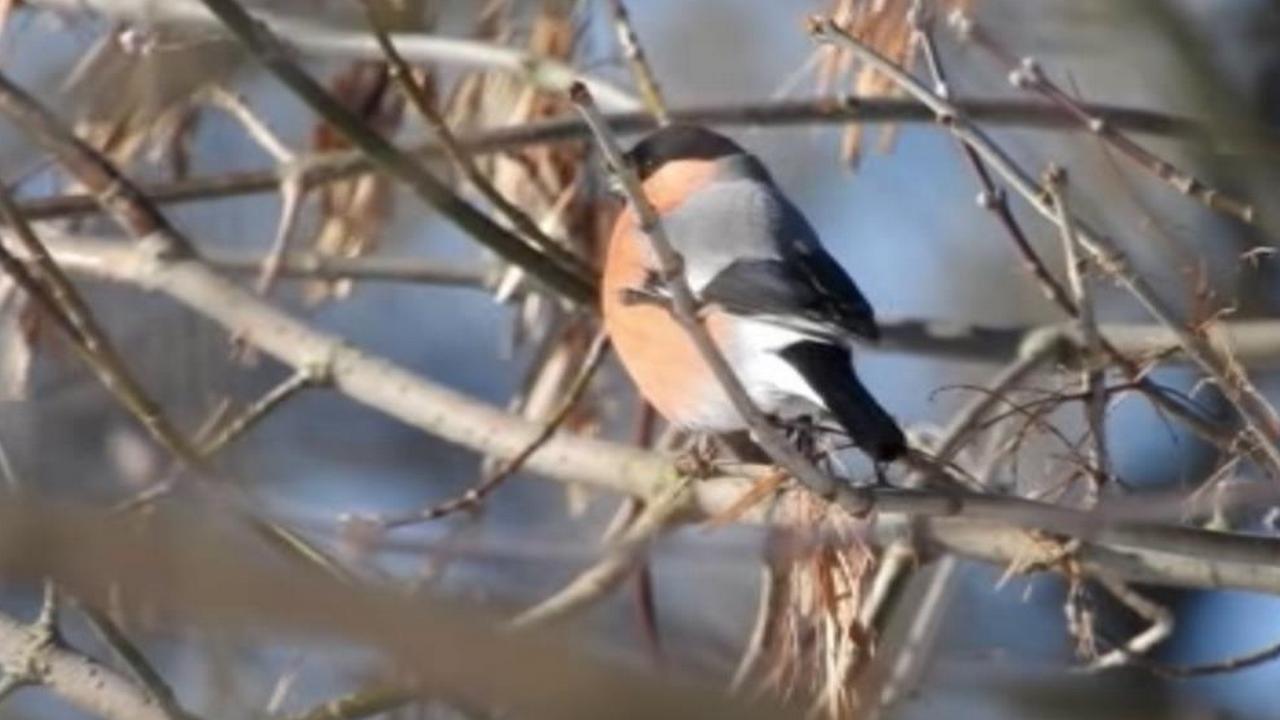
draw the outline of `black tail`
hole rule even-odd
[[[849,350],[840,346],[816,341],[803,341],[784,348],[779,354],[794,367],[824,402],[837,421],[848,432],[853,443],[878,462],[888,462],[901,457],[907,449],[905,436],[896,422],[867,390],[853,371]]]

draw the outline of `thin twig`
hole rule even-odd
[[[894,662],[880,686],[876,702],[882,707],[890,705],[910,695],[919,685],[927,664],[943,618],[950,589],[955,579],[958,562],[954,556],[948,555],[939,560],[932,570],[918,607],[894,656]]]
[[[459,196],[432,174],[415,158],[398,148],[335,98],[294,60],[289,50],[267,26],[244,10],[235,0],[201,0],[236,38],[270,71],[316,113],[382,169],[406,184],[420,200],[432,207],[509,262],[521,268],[551,289],[578,303],[593,302],[595,295],[593,278],[564,265],[500,225]]]
[[[914,568],[919,563],[919,559],[911,541],[905,538],[889,544],[879,551],[874,576],[868,586],[863,600],[858,609],[858,623],[865,628],[883,628],[897,596]]]
[[[1058,356],[1062,347],[1051,338],[1034,338],[1023,347],[1018,357],[998,373],[986,386],[986,390],[978,395],[952,417],[932,452],[935,461],[942,464],[950,464],[969,441],[974,433],[980,431],[986,418],[1002,401],[1005,395]]]
[[[1150,314],[1174,332],[1181,347],[1218,385],[1226,398],[1238,412],[1257,443],[1271,474],[1280,477],[1280,417],[1247,377],[1247,373],[1182,321],[1174,310],[1144,278],[1135,271],[1126,255],[1110,240],[1076,217],[1076,235],[1101,269],[1124,285]],[[1057,226],[1057,212],[1050,199],[1025,172],[977,126],[959,112],[958,108],[926,87],[891,61],[847,33],[831,20],[816,19],[812,30],[823,41],[838,44],[851,50],[862,60],[882,73],[903,90],[934,110],[940,122],[977,153],[1044,217]]]
[[[180,704],[172,688],[140,649],[106,613],[93,606],[83,603],[76,603],[91,627],[99,637],[116,655],[130,671],[135,678],[155,700],[170,720],[190,720],[191,716]]]
[[[1082,383],[1088,399],[1083,403],[1086,425],[1090,434],[1092,447],[1089,471],[1093,479],[1088,504],[1093,505],[1097,501],[1100,489],[1110,477],[1110,464],[1105,423],[1107,403],[1106,378],[1104,369],[1099,365],[1102,355],[1103,339],[1098,328],[1093,297],[1078,251],[1079,244],[1068,199],[1066,169],[1053,165],[1046,174],[1046,183],[1058,213],[1058,224],[1061,230],[1068,281],[1079,316],[1078,322],[1083,342]]]
[[[268,415],[304,389],[328,382],[323,373],[328,372],[324,365],[316,368],[306,368],[296,371],[288,378],[274,387],[239,414],[221,425],[217,433],[199,446],[199,453],[205,457],[210,457],[218,453],[237,438],[241,437],[260,422]]]
[[[729,685],[730,692],[739,693],[744,691],[747,682],[759,671],[771,652],[775,649],[779,631],[788,607],[789,591],[792,575],[792,564],[779,558],[766,557],[760,571],[760,586],[756,617],[752,630]]]
[[[102,206],[123,229],[145,246],[152,257],[189,260],[195,257],[194,244],[174,227],[123,174],[102,155],[79,138],[43,106],[4,75],[0,73],[0,110],[37,142],[46,148],[76,179],[93,192]],[[104,381],[156,440],[184,467],[195,471],[200,479],[212,478],[212,473],[190,441],[171,423],[110,351],[105,335],[93,333],[93,324],[86,324],[87,306],[85,316],[79,320],[68,314],[64,324],[73,340],[100,361],[91,366],[106,374]],[[335,575],[344,577],[344,572],[325,553],[288,528],[263,517],[242,503],[237,510],[256,532],[279,547],[297,555]],[[49,255],[12,202],[0,205],[0,212],[35,257]],[[44,267],[50,287],[60,288],[56,266]],[[57,299],[50,306],[62,317]],[[0,191],[0,204],[6,195]]]
[[[208,105],[221,111],[226,114],[243,128],[247,135],[251,139],[280,165],[286,165],[297,161],[296,154],[248,105],[242,97],[222,87],[215,85],[203,91],[201,97]]]
[[[613,109],[637,109],[640,104],[631,94],[598,77],[584,76],[568,65],[552,58],[519,49],[469,38],[447,37],[418,33],[403,33],[394,36],[394,40],[411,62],[431,62],[507,71],[536,87],[555,92],[564,92],[575,79],[581,78]],[[252,6],[252,21],[269,27],[291,46],[289,52],[329,60],[348,59],[378,60],[381,54],[379,47],[367,34],[318,24],[307,6],[297,6],[298,13],[283,13],[256,2]],[[26,5],[68,12],[95,11],[115,20],[129,19],[147,26],[177,24],[217,29],[219,18],[215,8],[207,8],[195,0],[165,0],[159,4],[151,0],[30,0]]]
[[[1232,673],[1273,661],[1280,657],[1280,641],[1251,652],[1220,661],[1210,663],[1183,665],[1169,665],[1130,658],[1130,661],[1143,666],[1159,676],[1182,679]]]
[[[22,489],[22,484],[15,468],[8,450],[2,438],[0,438],[0,482],[3,482],[6,491],[12,495],[18,494]]]
[[[576,577],[563,589],[512,619],[511,626],[515,628],[527,628],[562,620],[600,600],[625,580],[641,561],[653,539],[662,531],[674,516],[684,511],[691,498],[688,492],[690,482],[687,478],[673,477],[668,480],[669,486],[645,501],[645,506],[603,559]]]
[[[276,231],[267,256],[262,263],[256,284],[259,294],[268,294],[279,273],[283,257],[289,252],[290,243],[304,200],[306,189],[303,179],[305,163],[299,161],[297,154],[282,141],[248,106],[240,97],[218,86],[214,86],[203,94],[210,104],[228,114],[244,128],[249,137],[253,140],[277,162],[279,168],[281,206]]]
[[[1111,651],[1094,659],[1088,666],[1088,671],[1096,671],[1125,665],[1132,656],[1144,656],[1171,635],[1174,629],[1174,616],[1170,610],[1130,587],[1125,583],[1104,573],[1097,573],[1093,578],[1120,602],[1148,623],[1148,627]]]
[[[22,263],[0,243],[0,265],[14,280],[55,322],[65,333],[72,346],[107,390],[157,441],[181,456],[187,447],[185,438],[127,369],[121,357],[73,286],[62,273],[30,226],[20,214],[7,189],[0,187],[0,217],[12,228],[22,247],[33,260],[28,266]]]
[[[616,37],[630,68],[632,76],[647,110],[652,115],[659,126],[670,125],[671,117],[655,75],[640,42],[624,0],[609,0]]]
[[[994,216],[1011,241],[1025,268],[1041,288],[1047,298],[1055,304],[1070,318],[1079,322],[1081,309],[1034,248],[1022,226],[1010,208],[1006,191],[997,185],[983,158],[973,146],[956,136],[957,141],[967,163],[980,185],[979,204]],[[1101,342],[1102,349],[1112,361],[1124,370],[1128,377],[1139,384],[1139,390],[1156,406],[1185,424],[1197,434],[1220,447],[1229,447],[1235,444],[1235,433],[1207,421],[1170,397],[1143,373],[1142,369],[1105,337]],[[937,96],[950,101],[950,89],[930,28],[932,17],[925,17],[924,11],[909,12],[914,35],[924,54],[926,64],[933,79]]]
[[[526,461],[552,437],[567,419],[580,400],[606,355],[608,345],[607,336],[602,332],[598,332],[587,349],[577,374],[570,382],[563,399],[543,423],[540,432],[530,440],[526,446],[494,468],[484,480],[461,495],[409,514],[382,518],[376,518],[372,521],[383,529],[391,529],[429,521],[460,512],[477,508],[510,477],[519,471]]]
[[[418,113],[434,133],[446,156],[461,171],[468,181],[521,235],[527,242],[565,266],[585,276],[592,276],[594,272],[587,262],[547,235],[527,213],[507,199],[484,174],[468,152],[461,147],[444,118],[415,79],[413,69],[397,50],[380,16],[381,0],[364,0],[366,19],[385,56],[393,78],[399,83],[405,95]]]
[[[937,121],[931,110],[912,99],[844,96],[813,99],[724,104],[671,110],[674,122],[718,126],[776,127],[819,124],[927,123]],[[275,191],[280,187],[280,169],[271,168],[144,185],[141,190],[156,203],[174,203],[200,201]],[[459,147],[472,154],[492,154],[534,145],[575,141],[589,136],[589,130],[579,118],[570,116],[517,125],[470,131],[458,136]],[[1076,123],[1050,104],[977,98],[954,101],[972,120],[989,124],[1049,129],[1075,129]],[[1109,124],[1142,132],[1188,139],[1200,138],[1206,131],[1192,120],[1151,111],[1108,105],[1086,105],[1091,113],[1104,117]],[[305,189],[376,171],[377,164],[359,149],[312,154],[303,165],[302,178]],[[28,200],[21,204],[25,215],[32,220],[80,216],[100,211],[95,199],[90,195],[71,194],[49,198]],[[646,112],[608,114],[609,125],[618,133],[636,133],[654,128],[654,119]],[[445,152],[438,140],[430,140],[404,150],[417,157],[437,158]],[[1270,146],[1249,148],[1249,152],[1280,156],[1280,139]]]
[[[694,344],[701,358],[709,367],[735,408],[750,429],[754,439],[778,464],[789,472],[802,484],[823,499],[836,502],[855,515],[865,514],[872,506],[871,500],[865,491],[834,479],[819,470],[802,454],[796,451],[777,428],[758,409],[698,318],[698,302],[685,278],[683,260],[667,238],[657,213],[646,197],[635,173],[626,163],[617,140],[596,107],[585,85],[575,85],[570,97],[591,128],[608,164],[609,170],[619,181],[627,196],[631,210],[638,220],[638,228],[647,236],[659,262],[662,280],[671,296],[673,316]]]
[[[293,279],[352,280],[446,286],[487,290],[494,281],[494,272],[475,263],[465,264],[405,256],[383,255],[356,257],[323,256],[314,253],[292,253],[280,257],[277,270],[280,277]],[[210,253],[204,259],[211,268],[238,275],[257,273],[270,256],[251,254]]]
[[[1038,62],[1028,57],[1020,61],[963,12],[954,12],[948,22],[962,40],[970,40],[990,53],[1006,66],[1010,84],[1017,88],[1031,90],[1041,95],[1078,122],[1080,126],[1114,148],[1127,160],[1178,192],[1209,208],[1247,223],[1254,223],[1255,210],[1251,204],[1223,193],[1143,147],[1103,118],[1092,113],[1048,77]]]

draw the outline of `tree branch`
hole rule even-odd
[[[79,181],[93,192],[104,210],[155,257],[192,258],[195,254],[194,245],[169,222],[126,177],[99,153],[80,139],[53,115],[7,77],[0,73],[0,111],[49,152]],[[139,420],[152,436],[185,469],[192,470],[200,480],[211,480],[211,469],[197,449],[161,412],[140,386],[113,357],[105,335],[93,336],[92,325],[69,318],[64,322],[73,341],[98,359],[93,368],[102,373],[107,386]],[[279,547],[340,576],[344,573],[327,555],[288,528],[266,519],[252,508],[241,504],[236,511],[260,536]],[[47,262],[35,264],[53,277],[58,275],[56,267],[49,264],[39,241],[15,207],[9,205],[8,219],[31,253],[38,258],[45,256]],[[223,491],[222,498],[228,499],[232,496]]]
[[[1151,511],[1149,504],[1139,498],[1127,510],[1123,502],[1110,503],[1104,512],[1085,513],[1015,498],[960,494],[877,490],[875,500],[885,539],[893,536],[901,515],[945,518],[926,523],[928,536],[963,555],[1003,563],[1035,547],[1021,528],[1038,528],[1098,543],[1095,556],[1118,577],[1145,582],[1202,587],[1232,587],[1280,594],[1280,541],[1209,532],[1168,525],[1127,522],[1126,515]],[[527,448],[543,431],[542,424],[525,421],[447,388],[441,387],[289,316],[195,260],[159,258],[144,247],[124,248],[109,264],[98,266],[115,280],[165,294],[291,367],[306,368],[319,359],[328,359],[334,389],[359,402],[435,436],[486,455],[510,459]],[[649,496],[663,479],[676,472],[671,457],[596,439],[558,432],[527,458],[524,468],[543,477],[639,497]],[[687,519],[712,518],[731,508],[759,474],[751,468],[725,468],[729,475],[696,484],[697,512]],[[748,509],[744,521],[765,522],[764,516]]]
[[[1125,286],[1149,313],[1173,332],[1183,349],[1219,387],[1228,401],[1238,412],[1259,446],[1270,474],[1280,478],[1280,417],[1251,382],[1246,373],[1185,323],[1151,285],[1133,269],[1130,260],[1114,242],[1078,218],[1074,218],[1075,235],[1101,269]],[[975,124],[946,99],[933,92],[901,68],[843,30],[834,21],[817,19],[812,30],[822,41],[834,43],[846,48],[890,79],[900,88],[934,110],[940,122],[983,159],[1038,212],[1056,227],[1059,223],[1058,213],[1050,197],[1002,150]]]
[[[1056,360],[1073,365],[1083,361],[1085,342],[1075,323],[997,327],[971,324],[950,319],[921,319],[888,316],[879,320],[883,338],[872,350],[985,363],[1006,363],[1017,357],[1022,347],[1043,342],[1055,345],[1061,354]],[[358,258],[323,258],[307,252],[283,257],[280,273],[283,277],[306,279],[354,279],[363,281],[439,285],[488,291],[495,276],[480,265],[392,255],[377,255]],[[64,271],[107,281],[137,285],[139,253],[112,236],[76,234],[46,226],[40,228],[44,243]],[[1212,344],[1228,348],[1244,366],[1261,371],[1280,369],[1280,321],[1269,319],[1222,321],[1204,330]],[[1172,332],[1163,325],[1143,323],[1103,323],[1098,325],[1101,335],[1122,354],[1167,363],[1188,362]],[[264,258],[262,254],[203,252],[204,264],[211,269],[235,275],[256,275]],[[23,250],[15,245],[11,251],[21,254]]]
[[[913,99],[845,96],[793,101],[768,101],[672,109],[672,121],[715,126],[780,127],[815,124],[880,123],[931,123],[937,121],[931,110]],[[496,153],[539,144],[576,141],[589,136],[589,130],[579,118],[572,116],[512,126],[462,132],[457,139],[461,149],[472,154]],[[280,184],[280,171],[274,168],[141,186],[144,193],[156,203],[188,202],[276,191]],[[985,124],[1017,126],[1032,129],[1079,131],[1078,124],[1051,104],[1010,99],[954,99],[956,106],[974,120]],[[1112,126],[1147,133],[1193,139],[1203,138],[1207,130],[1188,119],[1152,111],[1099,104],[1083,106],[1093,115],[1104,118]],[[305,158],[301,180],[307,188],[374,171],[375,163],[360,150],[326,152]],[[33,220],[99,212],[95,200],[89,195],[67,195],[59,197],[31,200],[21,205],[26,216]],[[623,135],[655,128],[655,121],[646,111],[606,115],[611,129]],[[428,140],[405,151],[423,158],[440,158],[446,151],[439,140]],[[1280,156],[1280,139],[1262,148],[1249,148],[1249,152]]]
[[[570,300],[582,304],[593,302],[595,296],[594,279],[546,254],[512,233],[478,210],[430,173],[420,161],[398,148],[336,99],[293,60],[289,51],[265,24],[248,13],[234,0],[201,0],[239,41],[273,74],[315,112],[384,170],[403,182],[418,198],[509,262],[527,271],[529,275]],[[374,38],[365,38],[376,45]]]
[[[386,10],[377,0],[364,0],[366,17],[372,32],[384,54],[392,75],[397,81],[406,97],[428,127],[432,129],[445,154],[472,186],[525,240],[558,263],[584,276],[590,276],[595,273],[587,262],[550,237],[526,212],[504,197],[465,150],[461,148],[444,118],[414,77],[413,69],[400,53],[383,24],[380,14]]]
[[[153,696],[126,677],[88,657],[55,642],[34,625],[24,625],[8,615],[0,614],[0,666],[8,678],[18,679],[21,684],[41,686],[83,711],[110,720],[174,720]]]
[[[504,70],[520,77],[530,84],[550,91],[563,92],[580,76],[576,70],[561,62],[515,48],[464,38],[453,38],[416,33],[394,34],[393,39],[408,61],[415,63],[443,63],[461,66]],[[252,18],[268,27],[291,46],[289,51],[324,59],[380,59],[381,52],[374,38],[362,32],[345,30],[319,24],[311,17],[291,16],[258,6],[252,9]],[[93,12],[118,21],[180,25],[218,30],[222,27],[216,14],[198,0],[28,0],[23,4],[34,8],[71,13]],[[631,94],[601,79],[585,76],[585,80],[611,108],[622,110],[638,109],[641,105]]]

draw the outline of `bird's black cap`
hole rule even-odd
[[[701,126],[674,124],[655,131],[634,146],[626,155],[641,180],[646,179],[667,162],[678,160],[712,160],[733,155],[745,154],[745,150],[731,139]]]

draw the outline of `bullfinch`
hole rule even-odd
[[[700,126],[672,125],[655,131],[626,154],[675,249],[683,256],[686,279],[699,301],[706,329],[761,411],[784,422],[834,420],[860,449],[877,462],[894,461],[907,451],[902,429],[861,383],[850,362],[853,339],[873,341],[880,335],[871,306],[850,277],[822,246],[812,226],[776,185],[762,162],[729,138]],[[641,393],[669,422],[696,432],[725,433],[746,429],[744,421],[666,304],[657,260],[631,209],[621,212],[611,235],[602,282],[603,321],[620,359]]]

